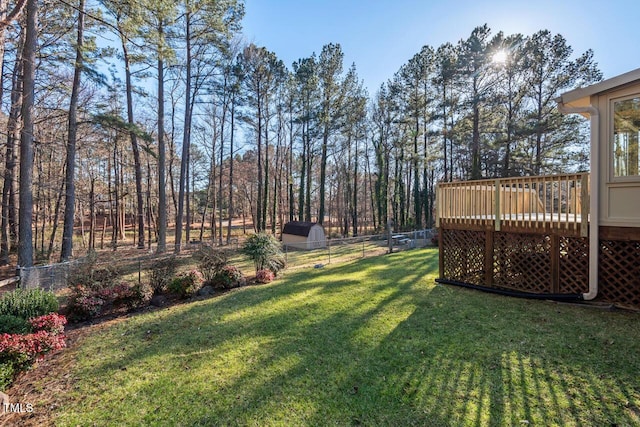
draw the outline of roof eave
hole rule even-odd
[[[556,101],[561,102],[565,105],[570,106],[585,106],[589,105],[591,96],[615,89],[634,82],[640,81],[640,68],[628,72],[620,75],[583,88],[579,88],[563,93]]]

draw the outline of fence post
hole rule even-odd
[[[362,241],[362,256],[364,259],[365,255],[365,239],[363,236]]]
[[[327,239],[328,255],[328,264],[331,264],[331,240],[329,239]]]

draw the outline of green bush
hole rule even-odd
[[[196,270],[192,270],[188,272],[180,274],[170,282],[168,289],[170,292],[176,294],[182,298],[190,297],[196,293],[202,286],[204,282],[203,274]]]
[[[7,390],[12,383],[16,372],[14,365],[11,361],[7,360],[0,363],[0,390]]]
[[[202,245],[201,248],[196,251],[193,256],[198,262],[198,269],[202,274],[206,283],[211,283],[217,273],[228,264],[228,252],[222,249],[216,249],[208,245]]]
[[[3,314],[5,315],[0,315],[0,333],[17,334],[25,334],[31,332],[31,327],[27,320],[23,318],[8,314]]]
[[[242,253],[246,255],[253,261],[256,271],[267,269],[271,270],[275,274],[284,268],[286,264],[284,255],[281,248],[281,244],[271,235],[264,233],[259,233],[251,236],[247,239],[242,249]]]
[[[22,289],[20,288],[13,291],[5,293],[0,300],[0,315],[10,315],[19,317],[26,320],[30,318],[36,317],[58,311],[59,305],[56,296],[51,292],[40,289]]]
[[[175,256],[156,260],[151,266],[149,274],[149,282],[154,294],[158,295],[166,290],[174,277],[177,267],[177,260]]]
[[[149,283],[137,283],[132,287],[133,293],[132,299],[128,302],[128,306],[132,308],[138,307],[142,307],[148,305],[153,295],[153,290]]]
[[[72,268],[67,279],[67,283],[69,287],[74,287],[79,285],[94,289],[99,289],[113,286],[120,274],[117,268],[113,266],[97,266],[97,256],[92,252],[88,257]]]

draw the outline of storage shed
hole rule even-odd
[[[326,248],[326,239],[323,226],[317,223],[301,221],[293,221],[285,224],[282,234],[282,243],[287,246],[302,249],[311,249]]]

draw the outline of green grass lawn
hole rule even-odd
[[[235,290],[220,297],[135,316],[89,336],[70,349],[76,361],[70,375],[76,380],[64,403],[52,415],[57,425],[391,425],[395,426],[524,425],[577,425],[600,426],[640,424],[640,331],[638,314],[510,298],[434,284],[437,273],[437,250],[427,248],[316,269],[295,270],[273,284]]]

